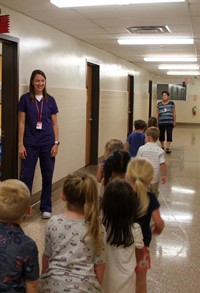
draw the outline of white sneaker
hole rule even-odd
[[[42,218],[45,219],[50,219],[51,217],[51,213],[49,212],[43,212],[42,214]]]

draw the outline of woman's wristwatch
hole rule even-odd
[[[55,141],[54,144],[59,145],[60,145],[60,141]]]

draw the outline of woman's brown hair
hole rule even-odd
[[[44,72],[41,70],[37,69],[33,71],[30,78],[29,89],[30,97],[32,101],[35,99],[35,93],[33,83],[33,81],[36,75],[38,74],[44,77],[44,78],[46,82],[46,76]],[[43,90],[43,96],[45,100],[48,100],[48,96],[49,96],[46,90],[46,83],[45,86]]]

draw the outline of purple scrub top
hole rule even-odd
[[[26,116],[25,126],[24,139],[24,146],[30,146],[28,147],[39,146],[45,146],[54,145],[55,140],[53,127],[51,117],[51,115],[58,113],[58,108],[54,98],[52,96],[48,96],[48,100],[46,102],[44,99],[39,102],[38,100],[32,101],[30,98],[30,94],[26,93],[21,96],[18,107],[18,112],[25,112]],[[37,129],[36,126],[38,121],[42,122],[42,129]],[[41,114],[41,119],[38,117],[40,112]],[[42,114],[41,112],[42,108]],[[39,109],[39,113],[38,112]]]

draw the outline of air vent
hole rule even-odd
[[[125,28],[129,33],[134,34],[158,34],[169,33],[171,32],[168,27],[169,26],[131,26]]]

